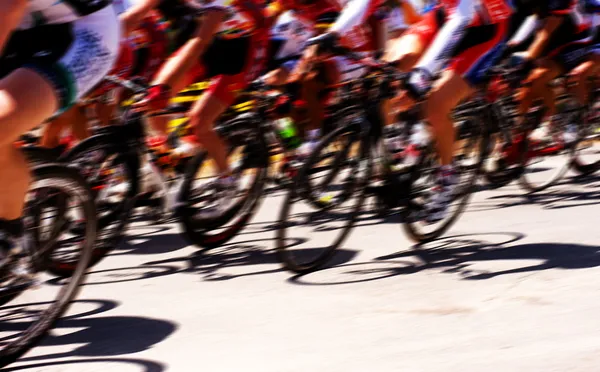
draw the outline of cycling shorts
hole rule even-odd
[[[226,39],[216,38],[201,57],[199,63],[188,76],[195,81],[212,79],[207,92],[215,95],[223,104],[232,104],[236,98],[236,92],[244,89],[264,71],[267,57],[268,37],[266,33],[258,33],[233,39]]]
[[[509,26],[509,19],[493,23],[469,26],[461,36],[460,40],[449,57],[447,68],[456,72],[462,76],[472,85],[480,84],[487,77],[487,72],[498,60],[501,56]],[[409,29],[408,34],[416,35],[426,48],[430,46],[445,23],[447,18],[443,8],[439,7],[425,14],[423,19]]]
[[[64,111],[74,104],[93,88],[110,70],[117,57],[120,37],[120,25],[115,11],[111,5],[103,9],[70,23],[64,24],[46,25],[16,32],[11,36],[0,59],[0,79],[18,69],[23,68],[32,70],[39,74],[49,81],[55,90],[59,103],[59,113]]]
[[[542,55],[547,57],[561,66],[565,72],[570,71],[586,60],[590,49],[593,44],[593,37],[591,28],[580,29],[570,16],[566,15],[562,23],[553,33]]]

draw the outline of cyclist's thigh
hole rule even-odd
[[[4,146],[17,140],[19,136],[39,125],[46,119],[52,115],[59,107],[59,100],[53,85],[37,72],[27,69],[17,69],[4,78],[0,80],[0,134],[0,146]]]

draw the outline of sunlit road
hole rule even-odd
[[[336,266],[300,278],[281,269],[273,252],[274,223],[281,199],[276,194],[266,199],[253,223],[232,243],[220,249],[204,253],[186,243],[178,234],[178,225],[155,226],[138,221],[129,232],[127,241],[93,271],[69,315],[41,345],[7,370],[20,371],[211,371],[303,372],[316,371],[413,371],[422,372],[475,371],[597,371],[600,364],[600,206],[600,177],[580,183],[565,183],[535,198],[527,199],[515,183],[501,190],[478,192],[465,215],[443,240],[416,249],[394,219],[361,221],[335,259]]]

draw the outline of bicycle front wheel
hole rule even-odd
[[[370,153],[370,136],[362,131],[360,125],[350,125],[338,129],[324,137],[304,164],[298,176],[285,195],[280,212],[276,240],[279,259],[287,269],[297,273],[306,273],[316,270],[328,262],[333,256],[336,250],[344,243],[356,222],[366,197],[365,189],[372,173],[372,157]]]
[[[0,352],[0,368],[13,362],[37,344],[62,316],[78,293],[91,259],[96,235],[96,212],[92,194],[82,177],[74,170],[56,165],[45,165],[33,169],[33,180],[27,198],[24,216],[27,240],[32,241],[31,235],[35,235],[34,244],[24,246],[25,250],[15,256],[13,264],[0,279]],[[76,263],[72,276],[56,284],[48,285],[51,277],[45,273],[50,262],[54,262],[55,256],[65,254],[66,250],[69,255],[67,262]],[[83,235],[73,236],[63,222],[67,214],[77,216],[83,229]]]

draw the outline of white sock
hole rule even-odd
[[[321,130],[319,129],[315,129],[313,130],[309,130],[307,135],[308,141],[313,141],[317,139],[321,136]]]

